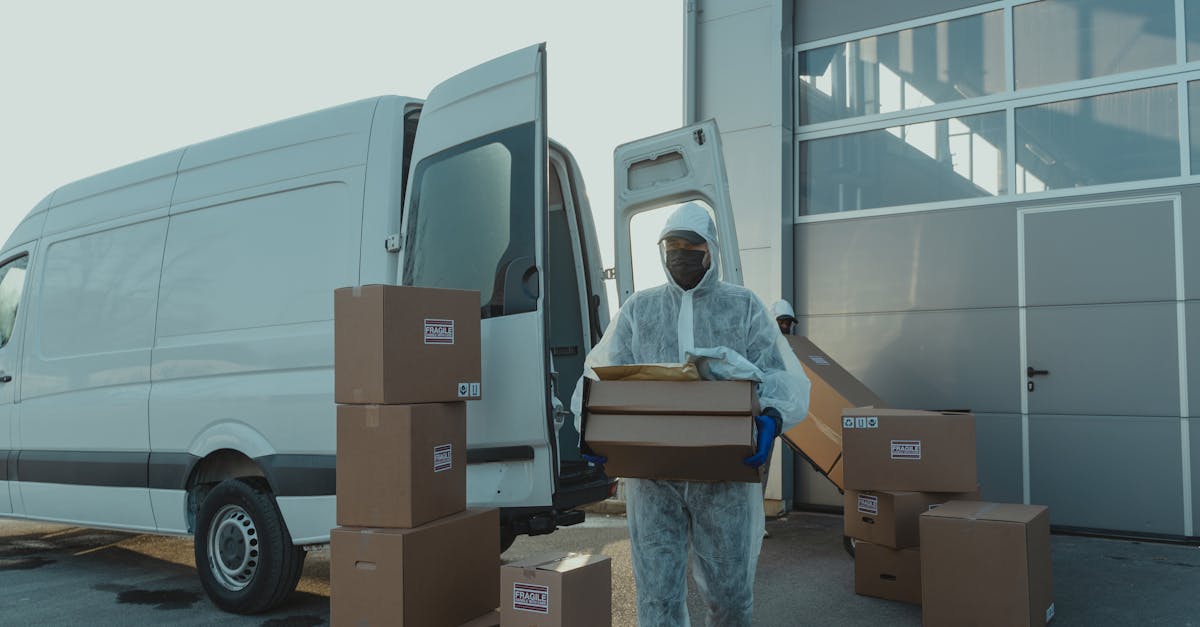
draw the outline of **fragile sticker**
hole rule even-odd
[[[867,422],[866,427],[872,429],[878,428],[878,416],[867,416]]]
[[[891,440],[891,459],[900,460],[921,460],[921,441],[917,440]]]
[[[469,396],[469,392],[470,388],[469,383],[465,382],[459,382],[457,385],[457,396],[460,398],[465,398]]]
[[[859,512],[871,515],[878,515],[878,497],[869,495],[859,495],[857,508]]]
[[[523,611],[545,614],[549,614],[549,586],[542,585],[514,582],[513,586],[513,609]]]
[[[437,445],[434,447],[433,466],[434,473],[445,471],[452,469],[452,444],[447,443],[442,445]]]
[[[424,344],[454,345],[454,321],[449,319],[424,319]]]

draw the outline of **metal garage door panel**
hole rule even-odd
[[[799,329],[892,406],[923,408],[971,408],[974,412],[1015,413],[1020,411],[1019,377],[1018,311],[1011,308],[854,315],[801,318]]]
[[[1030,308],[1026,311],[1029,367],[1050,371],[1048,375],[1034,378],[1035,391],[1028,393],[1028,413],[1150,416],[1179,415],[1178,341],[1176,326],[1176,307],[1174,303],[1149,303],[1144,304],[1096,305]]]
[[[977,462],[978,472],[983,498],[988,501],[1021,503],[1023,496],[1021,419],[1018,414],[980,414],[976,413]]]
[[[1200,419],[1193,419],[1188,421],[1190,446],[1190,464],[1191,472],[1190,476],[1192,495],[1192,507],[1193,511],[1192,518],[1194,527],[1196,521],[1200,521],[1200,462],[1200,427]],[[1193,535],[1197,532],[1193,529]]]
[[[1167,200],[1157,202],[1093,207],[1077,210],[1027,213],[1024,217],[1025,239],[1025,286],[1026,304],[1030,306],[1072,304],[1125,302],[1175,299],[1175,265],[1173,204]]]
[[[1186,347],[1188,362],[1187,366],[1188,372],[1188,398],[1192,399],[1189,405],[1189,415],[1200,417],[1200,302],[1193,301],[1185,304],[1185,314],[1187,330],[1186,339]]]
[[[1066,416],[1030,415],[1030,456],[1031,502],[1049,506],[1052,524],[1058,525],[1179,535],[1183,533],[1182,474],[1179,419],[1099,416]]]
[[[1016,252],[1017,248],[1016,218],[1010,207],[985,207],[963,210],[926,212],[796,225],[795,249],[796,311],[802,314],[817,314],[1000,307],[1017,306]]]

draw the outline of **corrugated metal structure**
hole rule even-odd
[[[977,415],[980,475],[985,499],[1048,504],[1056,526],[1193,537],[1200,498],[1200,408],[1188,402],[1200,395],[1200,281],[1200,5],[1182,0],[907,0],[701,0],[685,3],[685,118],[716,118],[722,130],[746,283],[766,298],[791,298],[804,332],[895,407],[971,409]],[[776,495],[799,504],[840,504],[836,491],[800,463],[793,479],[775,487]]]

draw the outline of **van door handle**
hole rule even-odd
[[[10,375],[0,373],[0,383],[7,383],[12,381],[13,377]]]
[[[1045,375],[1050,374],[1048,370],[1042,370],[1036,369],[1031,366],[1027,366],[1027,376],[1030,377]]]

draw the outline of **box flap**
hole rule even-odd
[[[860,406],[887,407],[886,403],[864,384],[856,378],[808,338],[801,336],[787,336],[788,342],[810,378],[817,378],[828,384],[835,392],[848,401],[851,405]]]
[[[589,381],[587,404],[587,411],[593,413],[659,414],[723,415],[749,415],[756,404],[754,383],[747,381],[695,381],[687,382],[665,381]]]
[[[691,415],[592,414],[588,416],[584,428],[584,439],[589,445],[598,446],[604,443],[630,445],[686,447],[698,447],[732,445],[746,446],[752,442],[752,419],[746,414],[736,416],[722,415],[713,416]]]
[[[536,556],[506,564],[505,567],[523,569],[533,569],[551,572],[565,573],[597,563],[609,560],[608,556],[577,553],[561,553],[557,554],[544,554],[540,556]]]
[[[950,501],[935,509],[929,510],[921,515],[931,517],[952,519],[975,520],[1028,524],[1048,510],[1045,506],[987,502],[983,501]]]

